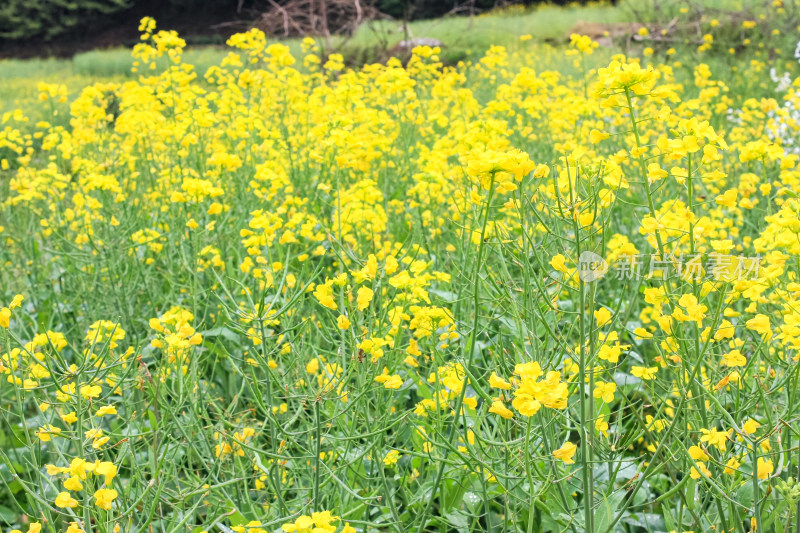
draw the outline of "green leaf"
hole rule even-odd
[[[227,501],[228,505],[230,509],[230,513],[228,520],[231,527],[240,526],[247,524],[250,521],[242,515],[236,508],[232,501]]]
[[[7,507],[0,505],[0,523],[10,524],[16,521],[17,516],[13,510]]]
[[[445,514],[444,516],[452,526],[460,530],[467,530],[469,526],[469,520],[466,514],[461,511],[453,511]]]
[[[625,491],[620,490],[608,497],[604,497],[603,501],[600,505],[595,514],[595,531],[598,533],[604,533],[608,530],[616,515],[618,509],[625,496]]]
[[[465,481],[465,475],[463,475],[457,480],[446,479],[442,486],[442,502],[444,510],[447,511],[460,507],[464,494],[469,486]]]

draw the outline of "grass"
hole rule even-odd
[[[623,6],[594,5],[586,7],[573,6],[567,7],[547,6],[536,9],[524,10],[520,8],[502,10],[472,17],[466,16],[454,16],[431,20],[415,21],[408,24],[408,37],[413,38],[425,37],[437,39],[443,43],[443,58],[451,62],[479,55],[493,45],[507,46],[517,43],[522,35],[530,35],[537,41],[555,40],[562,41],[571,27],[581,20],[603,23],[633,20],[633,13]],[[363,26],[359,31],[344,47],[352,52],[375,49],[376,43],[390,49],[407,36],[400,21],[375,21]]]

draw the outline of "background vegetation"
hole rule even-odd
[[[200,25],[235,21],[254,21],[260,13],[274,5],[258,0],[167,0],[163,1],[143,0],[6,0],[0,7],[0,46],[5,41],[21,41],[33,44],[36,39],[51,41],[55,39],[89,39],[102,28],[118,28],[129,36],[132,23],[136,21],[139,14],[146,13],[169,25],[176,23],[182,28],[189,28],[184,33],[185,38],[192,39],[192,27],[180,21],[198,21],[193,30],[206,34],[209,30]],[[498,0],[362,0],[364,6],[373,6],[382,13],[394,18],[414,20],[438,17],[450,12],[481,12],[497,7]],[[525,0],[522,5],[532,5],[545,2],[538,0]],[[276,4],[285,4],[292,0],[279,0]]]

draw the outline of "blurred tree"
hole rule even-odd
[[[477,10],[483,10],[492,8],[497,4],[497,0],[381,0],[377,0],[376,5],[378,10],[395,18],[422,19],[439,17],[451,11],[466,12],[471,8]]]
[[[133,0],[3,0],[0,4],[0,39],[15,40],[37,38],[48,40],[74,29],[86,28],[99,17],[123,11],[132,5]]]

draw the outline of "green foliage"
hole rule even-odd
[[[130,0],[5,0],[0,7],[0,38],[12,40],[40,38],[47,40],[80,28],[88,30],[93,22],[100,16],[120,12],[131,5]]]

